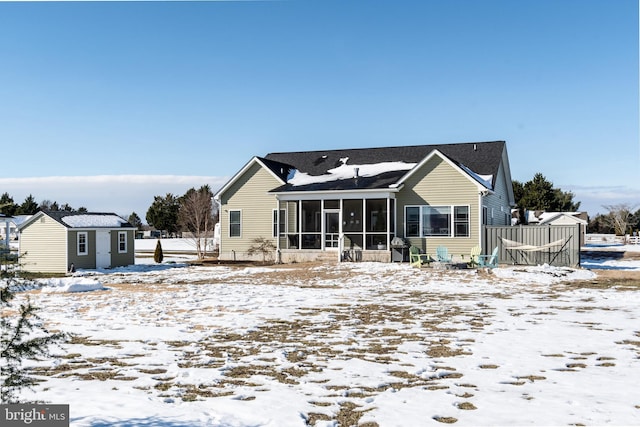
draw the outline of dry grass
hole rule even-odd
[[[398,365],[386,373],[391,379],[385,384],[375,387],[325,385],[326,396],[309,396],[309,402],[319,409],[304,415],[307,426],[333,421],[342,426],[377,427],[377,423],[359,423],[365,411],[361,405],[364,399],[390,389],[417,388],[428,391],[447,390],[462,399],[471,399],[475,394],[458,389],[478,389],[473,383],[452,383],[463,376],[445,359],[471,355],[473,339],[460,340],[455,338],[458,331],[471,331],[480,335],[492,322],[492,307],[482,302],[473,307],[455,302],[471,298],[467,295],[438,295],[427,289],[402,292],[382,289],[377,303],[357,301],[312,308],[301,308],[289,319],[266,319],[264,324],[245,332],[212,329],[201,341],[168,341],[164,343],[176,354],[178,367],[221,369],[231,360],[233,367],[225,368],[221,381],[208,385],[177,384],[164,367],[139,366],[135,358],[149,355],[133,355],[126,357],[84,357],[79,351],[61,356],[64,362],[53,368],[33,368],[34,373],[43,376],[68,376],[87,381],[134,381],[137,374],[151,376],[156,384],[145,388],[146,392],[181,399],[186,402],[235,395],[238,387],[260,389],[266,381],[274,381],[291,386],[304,382],[324,383],[330,380],[304,378],[311,373],[321,373],[329,361],[355,358],[381,364],[396,364],[401,358],[398,350],[405,344],[420,345],[426,355],[434,360],[434,370],[439,375],[415,374],[409,363]],[[260,283],[284,286],[325,288],[326,283],[337,280],[346,281],[365,273],[313,263],[269,266],[274,270],[260,273]],[[623,292],[640,290],[640,278],[637,273],[602,269],[595,280],[558,285],[557,290],[585,288],[600,289],[614,289]],[[614,367],[613,358],[592,353],[575,354],[546,353],[545,357],[564,359],[556,371],[577,372],[589,366]],[[119,283],[106,285],[134,301],[146,301],[149,295],[180,290],[180,283],[163,284]],[[84,346],[102,346],[109,349],[122,349],[123,342],[74,336],[69,343],[78,351]],[[522,375],[502,384],[518,386],[548,379],[539,375]],[[559,306],[535,313],[537,317],[555,315],[554,310],[593,310],[585,300],[585,304],[574,307]],[[81,296],[97,305],[106,304],[104,297],[98,292]],[[272,353],[265,354],[265,348],[281,350],[288,365],[284,368]],[[628,339],[617,343],[640,353],[640,340]],[[440,423],[453,424],[459,420],[450,416],[425,414]],[[472,411],[478,409],[472,402],[462,401],[454,405],[458,410]],[[456,272],[429,271],[430,277],[445,279]],[[483,370],[500,369],[498,364],[487,363],[477,366]],[[555,291],[546,291],[539,296],[550,301],[556,298]],[[512,298],[507,294],[495,292],[487,298]],[[255,396],[249,395],[234,396],[240,400],[253,400]],[[331,318],[331,322],[318,323],[318,318]],[[584,323],[587,328],[599,327],[594,323]],[[349,330],[348,338],[344,338],[344,330]],[[324,402],[323,398],[331,399],[334,403]],[[514,316],[523,314],[514,310]],[[216,283],[215,278],[206,283]],[[152,347],[158,343],[146,343]]]

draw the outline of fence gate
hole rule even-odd
[[[536,265],[549,264],[555,266],[580,267],[580,225],[562,225],[528,226],[484,226],[484,244],[483,253],[490,254],[497,245],[499,249],[499,262],[509,264]],[[510,241],[506,244],[503,239]]]

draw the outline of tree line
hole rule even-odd
[[[218,214],[212,200],[213,195],[209,185],[204,185],[198,189],[190,188],[182,197],[168,193],[163,196],[154,196],[154,200],[146,213],[145,218],[150,227],[174,236],[182,232],[189,232],[193,235],[204,235],[211,232],[217,220]],[[578,212],[581,203],[574,200],[575,196],[572,192],[557,188],[541,173],[536,173],[532,179],[526,182],[513,181],[513,190],[521,224],[526,222],[524,211],[569,212]],[[640,230],[640,209],[633,211],[635,208],[628,204],[623,203],[615,205],[603,205],[607,212],[589,219],[587,232],[624,235]],[[18,215],[30,215],[42,210],[87,212],[87,208],[81,207],[76,210],[66,203],[61,205],[54,201],[45,200],[38,204],[30,194],[22,204],[17,204],[9,194],[5,193],[0,196],[0,213],[11,216]],[[140,229],[144,226],[137,213],[133,212],[126,220],[134,226]]]
[[[540,173],[535,173],[533,179],[524,183],[513,180],[514,195],[520,218],[525,218],[524,211],[569,212],[579,212],[580,202],[574,201],[575,194],[554,187],[552,182],[548,180]],[[610,205],[603,205],[607,212],[606,214],[599,214],[588,220],[587,233],[595,233],[625,235],[640,231],[640,209],[633,212],[634,207],[626,203]]]

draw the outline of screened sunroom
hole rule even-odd
[[[395,234],[395,201],[393,193],[387,194],[378,193],[359,197],[342,195],[337,199],[335,193],[331,195],[299,198],[289,194],[278,196],[278,208],[273,211],[273,234],[277,236],[278,248],[282,253],[301,251],[334,251],[342,257],[347,256],[370,258],[366,256],[365,251],[372,251],[388,253],[389,245]]]

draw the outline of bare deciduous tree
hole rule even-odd
[[[207,253],[207,240],[212,234],[215,225],[215,221],[213,213],[212,199],[213,195],[208,184],[197,190],[193,188],[188,191],[180,200],[179,221],[182,228],[190,232],[194,241],[195,246],[198,259],[202,259],[206,257]]]
[[[626,236],[632,214],[632,207],[628,204],[623,203],[615,205],[602,205],[609,213],[604,218],[608,225],[612,227],[617,235]]]

